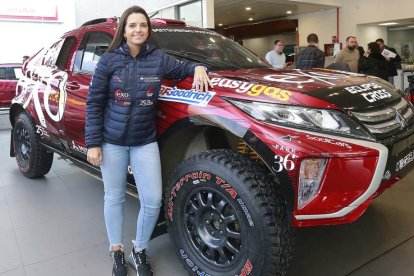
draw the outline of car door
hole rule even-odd
[[[63,136],[67,143],[73,155],[85,158],[86,153],[85,136],[86,102],[90,83],[97,64],[101,56],[107,49],[109,44],[112,40],[112,36],[108,33],[100,31],[88,31],[78,36],[81,37],[81,43],[76,51],[72,68],[68,75],[68,81],[66,87],[66,92],[67,96],[65,112],[63,116]]]
[[[30,109],[33,110],[37,117],[34,118],[37,130],[41,137],[52,143],[60,143],[61,129],[61,120],[63,115],[66,102],[66,97],[65,88],[68,75],[64,68],[66,59],[69,54],[69,50],[74,42],[74,38],[70,37],[65,37],[54,43],[48,48],[42,50],[32,58],[27,66],[26,75],[19,80],[18,89],[25,91],[22,95],[26,95],[22,103],[24,107],[30,103]]]

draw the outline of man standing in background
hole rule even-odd
[[[357,48],[357,44],[356,37],[352,36],[348,36],[346,39],[346,47],[336,54],[334,63],[346,63],[351,71],[352,72],[357,73],[358,71],[358,64],[360,56],[360,52]]]
[[[296,55],[295,62],[295,67],[298,69],[324,68],[325,59],[325,55],[323,51],[318,48],[319,39],[316,34],[313,33],[308,35],[307,40],[309,45],[298,54]]]
[[[386,46],[383,39],[381,38],[380,38],[376,40],[376,43],[380,46],[380,50],[383,55],[387,61],[388,63],[388,76],[389,80],[388,81],[392,84],[394,84],[394,76],[398,76],[397,69],[397,68],[401,69],[401,57],[400,57],[395,49],[390,47]],[[392,58],[387,55],[384,54],[384,49],[385,49],[395,54],[396,54],[396,56]]]
[[[275,68],[284,68],[286,63],[286,57],[284,53],[283,52],[285,45],[283,41],[279,40],[275,40],[274,45],[274,50],[270,51],[266,54],[265,59]]]

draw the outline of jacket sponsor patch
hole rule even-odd
[[[140,76],[139,79],[140,81],[147,82],[160,82],[160,77],[158,76]]]
[[[172,88],[162,87],[160,91],[159,100],[168,101],[178,102],[188,104],[200,106],[206,106],[214,96],[217,93],[208,91],[209,92],[201,92],[197,90],[193,89],[189,90],[181,89],[175,88],[177,87]]]

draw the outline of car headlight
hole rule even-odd
[[[304,159],[301,163],[299,176],[298,195],[298,211],[302,208],[308,203],[314,199],[318,192],[320,188],[322,177],[324,173],[327,163],[327,159]]]
[[[307,108],[287,105],[271,104],[259,102],[243,101],[231,99],[226,99],[249,115],[258,120],[272,124],[283,125],[296,128],[308,129],[312,131],[323,132],[331,132],[344,136],[356,137],[371,140],[375,139],[363,128],[341,111],[333,110]]]

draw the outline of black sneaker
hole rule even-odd
[[[137,276],[152,276],[153,272],[149,263],[148,260],[145,249],[136,252],[134,246],[133,246],[131,251],[131,255],[132,259],[134,262],[137,273]]]
[[[112,276],[127,276],[127,265],[126,265],[124,252],[122,250],[118,250],[116,251],[111,251],[111,255],[113,259],[113,267]]]

